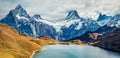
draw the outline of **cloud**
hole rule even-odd
[[[51,19],[64,18],[67,14],[67,13],[69,10],[74,9],[78,11],[80,16],[85,18],[92,17],[93,19],[97,19],[98,14],[95,12],[98,11],[104,14],[111,15],[116,14],[114,13],[120,12],[120,3],[119,5],[120,0],[73,0],[75,1],[71,0],[48,0],[50,1],[46,0],[36,0],[32,1],[28,0],[18,0],[20,1],[16,0],[0,0],[0,18],[5,16],[9,11],[10,10],[14,8],[16,8],[14,7],[18,4],[21,4],[23,7],[24,8],[26,9],[28,13],[32,16],[35,14],[39,14],[43,17],[47,19]]]

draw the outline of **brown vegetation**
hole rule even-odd
[[[86,43],[80,40],[71,40],[73,41],[69,41],[73,44],[84,45]]]
[[[30,40],[42,46],[48,44],[56,44],[58,42],[56,41],[50,37],[48,36],[43,36],[45,37],[40,37],[32,39]]]
[[[29,58],[30,56],[33,52],[34,51],[40,49],[41,49],[41,45],[46,44],[51,41],[48,40],[54,41],[55,40],[50,40],[52,39],[46,36],[47,37],[40,37],[40,39],[38,38],[33,38],[29,36],[25,35],[19,35],[17,31],[10,27],[4,24],[1,24],[0,22],[0,58]]]

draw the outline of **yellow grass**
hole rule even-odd
[[[29,41],[33,38],[28,36],[23,35],[19,35],[17,31],[10,27],[4,24],[1,24],[0,22],[0,58],[29,58],[29,57],[32,53],[32,52],[41,48],[41,46],[31,41]]]
[[[71,45],[72,44],[84,45],[86,43],[80,40],[76,40],[78,39],[70,41]]]
[[[30,40],[42,46],[45,45],[50,44],[53,43],[51,44],[56,44],[58,42],[52,39],[52,38],[48,36],[43,36],[45,37],[40,37],[32,39]]]
[[[43,37],[33,38],[24,34],[20,34],[22,35],[18,34],[18,32],[17,31],[10,27],[5,24],[0,23],[0,58],[29,58],[32,53],[34,52],[32,51],[39,50],[40,50],[42,45],[49,44],[49,42],[56,42],[56,41],[47,36]]]

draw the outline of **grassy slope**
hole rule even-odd
[[[21,34],[18,34],[18,32],[12,28],[4,24],[1,24],[0,22],[0,58],[9,58],[7,57],[12,58],[29,58],[30,56],[33,52],[34,51],[42,48],[40,47],[47,44],[55,44],[58,42],[56,41],[51,38],[47,36],[34,38],[31,37],[23,34],[19,35]],[[79,40],[74,40],[67,43],[79,44],[83,44],[85,43]]]
[[[4,24],[1,24],[0,22],[0,58],[9,58],[7,57],[12,58],[29,58],[29,57],[32,53],[32,52],[36,50],[41,49],[41,45],[46,44],[47,44],[50,39],[48,40],[45,39],[48,38],[50,37],[41,37],[38,41],[38,38],[34,38],[34,40],[37,40],[35,41],[34,42],[32,37],[24,35],[19,35],[17,31],[10,27]],[[53,41],[55,40],[50,40]],[[41,39],[42,38],[44,39]],[[40,43],[37,43],[38,42]]]
[[[58,42],[52,39],[52,38],[48,36],[43,36],[45,37],[39,37],[29,40],[36,43],[40,45],[41,46],[51,44],[56,44]]]

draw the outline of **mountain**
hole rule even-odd
[[[118,28],[116,26],[110,27],[112,26],[108,26],[106,25],[102,27],[95,31],[93,32],[96,33],[103,34],[97,38],[98,40],[101,39],[105,38],[107,36],[112,32]]]
[[[106,37],[104,39],[100,40],[100,42],[94,45],[105,49],[111,50],[118,51],[120,52],[120,37],[119,32],[120,34],[120,29],[117,29],[115,30]]]
[[[86,32],[89,31],[93,31],[97,30],[100,26],[93,20],[85,20],[83,21],[79,21],[71,25],[69,26],[71,27],[66,28],[68,27],[64,27],[60,30],[63,30],[63,32],[61,36],[61,37],[66,38],[70,38],[66,40],[71,40],[73,38],[80,36]]]
[[[77,12],[76,10],[70,10],[66,18],[64,19],[80,19],[80,17]]]
[[[108,16],[104,14],[99,13],[99,15],[97,21],[108,20],[109,16]]]
[[[43,18],[38,14],[37,14],[32,17],[29,16],[25,9],[23,9],[21,5],[18,5],[17,7],[9,12],[7,16],[0,21],[2,23],[4,23],[14,28],[21,34],[25,34],[29,35],[33,37],[46,36],[52,36],[50,37],[54,38],[56,37],[52,34],[54,33],[54,35],[56,30],[51,26],[45,23],[44,23],[40,21],[45,19],[41,19]]]
[[[119,23],[120,19],[120,15],[118,14],[117,14],[114,16],[108,16],[104,14],[101,14],[100,12],[97,22],[100,26],[100,28],[99,28],[95,31],[88,31],[83,34],[80,36],[73,38],[74,39],[79,39],[83,41],[90,42],[88,41],[93,41],[93,38],[95,40],[101,40],[107,36],[112,32],[117,29],[118,29],[120,24]],[[92,39],[91,37],[92,35]],[[92,25],[91,24],[91,26],[92,26]],[[95,34],[97,35],[94,35]],[[95,38],[96,38],[97,39],[95,39]]]
[[[26,11],[26,10],[23,9],[21,5],[18,5],[15,9],[11,10],[5,18],[3,18],[0,22],[7,24],[12,27],[16,29],[20,34],[23,34],[24,33],[31,36],[34,36],[33,33],[31,26],[30,19],[30,17]]]
[[[79,39],[86,42],[89,42],[97,40],[101,40],[107,36],[112,32],[118,28],[114,26],[113,27],[105,25],[105,26],[99,28],[95,31],[88,31],[83,34],[80,36],[73,38],[74,39]]]
[[[41,18],[40,15],[35,15],[32,17],[32,21],[31,21],[33,32],[34,30],[35,37],[44,36],[52,36],[50,37],[55,38],[56,33],[56,29],[52,26],[44,22],[47,21],[47,20]]]
[[[104,14],[99,13],[99,15],[97,21],[100,26],[103,26],[109,23],[109,22],[112,18],[112,16],[108,16]]]
[[[104,14],[99,14],[98,20],[96,21],[89,18],[87,19],[80,17],[77,11],[75,10],[73,10],[69,11],[66,17],[59,20],[57,20],[53,21],[42,18],[39,14],[36,14],[31,17],[26,11],[21,5],[18,5],[15,9],[11,10],[6,17],[0,20],[1,23],[4,23],[14,28],[21,34],[26,34],[33,37],[45,36],[49,36],[55,39],[60,40],[71,40],[73,38],[78,37],[82,35],[86,32],[91,31],[89,32],[93,32],[97,30],[101,27],[105,26],[105,25],[113,27],[113,25],[117,27],[119,27],[120,23],[119,25],[119,19],[120,15],[118,14],[117,14],[114,16],[108,16]]]
[[[38,14],[35,14],[32,18],[41,19],[43,18]]]
[[[7,16],[0,21],[0,22],[5,23],[14,28],[21,34],[26,34],[34,37],[45,36],[51,36],[53,38],[58,38],[60,40],[68,40],[74,37],[79,36],[85,32],[88,31],[93,31],[98,30],[96,29],[100,27],[99,26],[94,20],[90,20],[82,18],[79,16],[76,10],[73,10],[69,11],[68,16],[67,14],[67,18],[66,16],[63,21],[62,18],[60,21],[52,22],[47,20],[43,18],[38,14],[35,15],[31,17],[28,15],[25,9],[23,9],[21,5],[18,5],[15,9],[11,10]],[[89,26],[92,25],[94,26]],[[87,30],[84,30],[85,29]]]
[[[102,14],[100,13],[97,20],[98,24],[101,26],[107,25],[113,27],[113,26],[120,27],[120,22],[119,24],[120,20],[120,14],[116,14],[113,16],[108,16],[104,14]]]
[[[120,26],[120,14],[117,14],[112,18],[111,19],[107,25],[110,26],[116,26],[118,29]]]

